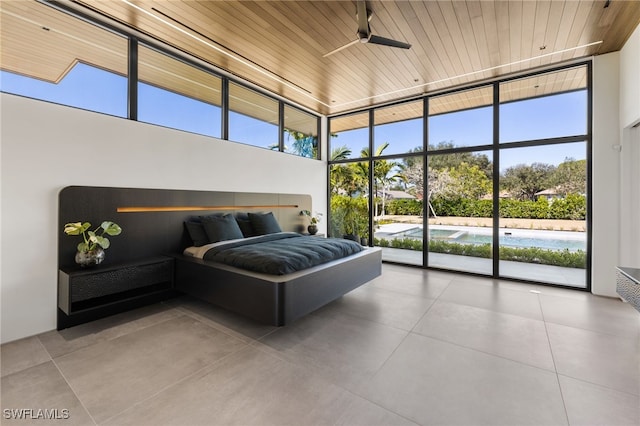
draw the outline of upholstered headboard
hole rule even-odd
[[[71,222],[90,222],[95,229],[102,221],[109,220],[118,223],[123,229],[122,234],[110,238],[111,246],[106,252],[105,265],[136,260],[161,255],[179,253],[190,244],[183,222],[190,217],[215,213],[262,212],[273,212],[283,231],[301,232],[307,224],[300,211],[312,209],[311,195],[300,194],[256,193],[126,188],[70,186],[62,189],[59,195],[59,218],[58,267],[73,267],[76,249],[81,237],[65,235],[63,231],[64,224]]]

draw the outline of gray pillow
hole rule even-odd
[[[240,239],[244,237],[233,215],[228,214],[223,216],[208,216],[202,218],[202,223],[210,243],[235,239]]]
[[[249,219],[254,230],[257,235],[261,235],[282,232],[281,228],[277,221],[272,212],[267,213],[248,213]]]
[[[184,222],[189,235],[192,241],[194,246],[199,247],[205,245],[209,243],[209,239],[204,228],[203,224],[199,221],[190,220]]]

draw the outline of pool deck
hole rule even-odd
[[[498,228],[500,233],[509,233],[515,236],[527,238],[535,238],[558,239],[574,241],[586,241],[586,234],[583,232],[552,230],[536,229],[502,228]],[[392,223],[379,226],[373,235],[378,238],[392,238],[413,229],[421,229],[423,224],[399,223]],[[482,235],[492,235],[492,228],[471,226],[455,225],[439,225],[429,224],[429,228],[434,230],[443,229],[462,231]]]
[[[504,228],[524,229],[547,230],[582,232],[586,232],[586,221],[582,220],[535,219],[522,219],[500,218],[500,226]],[[436,225],[473,226],[477,227],[491,228],[493,223],[493,218],[455,217],[442,216],[429,218],[429,225]],[[378,220],[391,221],[395,223],[412,224],[422,224],[422,216],[398,215],[386,215],[375,218]]]
[[[500,273],[502,277],[562,285],[578,288],[586,288],[586,270],[582,269],[508,261],[500,261]],[[470,272],[488,275],[492,275],[492,259],[437,253],[429,252],[429,266],[457,271]],[[382,248],[383,261],[402,263],[421,266],[423,252],[410,250],[391,248]]]
[[[519,279],[563,285],[579,288],[586,288],[586,273],[584,269],[573,268],[509,261],[500,261],[500,275],[507,278]],[[429,266],[446,269],[492,275],[493,263],[492,259],[429,252]],[[500,232],[509,232],[522,237],[551,238],[559,238],[570,240],[583,240],[587,237],[584,232],[579,232],[552,230],[500,228]],[[411,250],[384,247],[382,252],[383,260],[414,265],[423,265],[423,252]],[[392,223],[379,226],[374,235],[378,238],[391,239],[409,230],[422,228],[422,224],[414,223]],[[430,225],[430,229],[446,229],[486,234],[490,235],[493,229],[484,227],[449,225]]]

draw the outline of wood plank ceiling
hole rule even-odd
[[[356,39],[356,5],[354,1],[277,1],[75,0],[69,4],[82,9],[88,8],[137,30],[319,113],[329,115],[390,101],[578,58],[619,50],[640,21],[640,1],[516,1],[391,1],[369,0],[366,5],[372,12],[370,23],[372,33],[413,44],[409,50],[357,43],[326,58],[322,55]],[[85,48],[71,49],[67,43],[50,39],[55,31],[29,33],[22,29],[26,21],[51,28],[57,25],[78,38],[97,37],[87,24],[74,20],[57,24],[51,21],[47,7],[33,2],[2,0],[2,68],[56,82],[79,60],[123,74],[122,59],[110,52],[122,51],[119,46],[92,52]],[[149,82],[195,97],[200,97],[162,73],[162,60],[156,57],[145,78]],[[469,95],[465,91],[454,103],[450,98],[437,112],[475,106],[488,101],[486,96]],[[558,85],[527,81],[527,87],[537,87],[537,92],[511,86],[513,96],[543,95],[545,90],[557,91]],[[556,76],[565,91],[585,86],[584,77]],[[25,52],[46,59],[46,65],[30,63]],[[109,35],[112,39],[96,42],[108,45],[122,43],[122,39]],[[210,77],[193,72],[192,79],[199,82]],[[407,117],[422,109],[407,107]],[[68,53],[79,50],[84,54],[71,58]],[[167,64],[166,68],[178,71],[179,66]],[[204,101],[213,102],[210,93]]]

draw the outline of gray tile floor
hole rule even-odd
[[[70,418],[55,423],[86,425],[411,425],[640,425],[640,313],[618,300],[596,297],[586,293],[384,264],[382,276],[290,326],[277,328],[261,325],[190,298],[180,298],[58,332],[51,332],[3,345],[1,390],[2,424],[48,424],[42,418],[15,420],[16,412],[33,417],[51,415]]]

